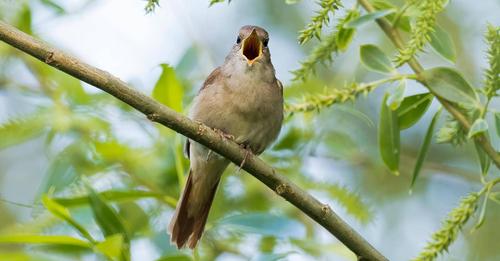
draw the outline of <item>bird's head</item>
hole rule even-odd
[[[270,55],[268,47],[269,37],[267,31],[260,27],[251,25],[247,25],[242,27],[239,31],[233,50],[238,52],[238,55],[245,60],[250,67],[255,63],[258,63],[262,61],[270,61]]]

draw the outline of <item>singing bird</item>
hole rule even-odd
[[[271,62],[271,56],[268,46],[269,36],[266,30],[257,26],[247,25],[240,29],[235,43],[221,66],[217,68],[208,76],[195,99],[189,114],[190,118],[222,132],[225,136],[233,138],[235,142],[257,155],[263,152],[277,137],[280,131],[283,119],[283,95],[282,84],[275,76],[275,70]],[[168,229],[171,236],[171,242],[181,248],[187,245],[190,249],[195,248],[203,233],[205,224],[222,174],[230,162],[216,153],[211,153],[209,149],[198,143],[188,140],[185,147],[186,154],[190,160],[190,168],[186,184]]]

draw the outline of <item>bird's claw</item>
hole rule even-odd
[[[235,141],[235,137],[233,135],[225,133],[225,132],[219,129],[214,128],[214,131],[219,134],[222,138]]]

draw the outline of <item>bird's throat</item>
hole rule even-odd
[[[243,41],[242,52],[242,53],[245,57],[250,65],[262,55],[262,45],[260,39],[259,39],[257,34],[254,29],[254,31]]]

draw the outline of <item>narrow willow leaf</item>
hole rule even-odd
[[[51,0],[41,0],[41,3],[55,11],[58,14],[65,14],[66,12],[66,10],[61,6],[55,2]]]
[[[158,259],[155,260],[157,261],[191,261],[194,259],[189,256],[180,254],[176,254],[178,255],[171,255],[163,256]]]
[[[127,233],[121,219],[113,208],[105,202],[103,198],[91,188],[89,186],[89,197],[90,205],[94,214],[97,223],[106,237],[111,236],[117,234],[122,234],[126,237],[123,238],[128,242]]]
[[[248,214],[238,214],[229,216],[217,221],[216,226],[228,230],[250,233],[254,233],[262,235],[279,237],[300,236],[303,232],[302,228],[303,228],[302,224],[296,221],[286,217],[273,215],[265,213],[250,213]]]
[[[424,161],[430,146],[432,139],[432,138],[437,120],[438,120],[442,110],[440,109],[439,109],[434,116],[431,121],[428,128],[422,144],[418,153],[417,160],[413,171],[411,184],[410,185],[410,191],[411,191],[421,170]]]
[[[379,135],[379,148],[382,159],[385,164],[395,175],[399,175],[399,164],[400,142],[400,133],[397,114],[396,112],[391,110],[387,105],[387,101],[388,95],[386,94],[382,103],[380,115],[379,130],[378,137]]]
[[[486,212],[487,203],[489,199],[491,190],[491,187],[489,187],[486,192],[483,199],[483,203],[481,207],[481,211],[479,215],[478,220],[474,227],[473,226],[473,231],[474,231],[481,227],[484,223]]]
[[[399,126],[400,130],[406,129],[414,125],[425,113],[429,107],[432,102],[433,96],[431,93],[424,93],[422,94],[418,94],[410,96],[404,98],[397,110],[397,113],[399,121]]]
[[[337,49],[341,51],[345,51],[352,40],[356,30],[352,28],[347,28],[338,26],[337,30],[338,30],[336,37],[336,39]],[[359,17],[359,12],[357,9],[353,9],[348,12],[346,16],[342,22],[347,23],[358,17]]]
[[[491,165],[491,158],[487,155],[486,154],[480,145],[477,141],[474,141],[476,152],[480,165],[481,173],[483,176],[483,177],[487,175],[488,172]]]
[[[42,202],[45,207],[55,216],[65,221],[71,225],[74,228],[84,237],[92,243],[96,242],[95,241],[87,230],[72,217],[68,209],[58,203],[47,196],[45,194],[42,198]]]
[[[465,80],[461,74],[454,69],[445,67],[438,67],[423,72],[422,75],[430,90],[439,96],[449,101],[466,105],[473,107],[479,107],[479,102],[478,97],[476,93],[469,83]]]
[[[495,119],[496,131],[498,137],[500,137],[500,113],[498,112],[494,114]]]
[[[488,124],[487,123],[484,119],[480,118],[479,118],[477,119],[476,119],[469,130],[467,137],[470,139],[476,135],[486,132],[487,132],[488,128]]]
[[[124,223],[115,210],[97,193],[88,185],[89,197],[90,205],[94,215],[96,222],[101,229],[105,237],[109,237],[118,234],[122,235],[123,239],[123,246],[121,250],[121,260],[130,260],[130,251],[129,247],[130,243],[130,239],[124,225]]]
[[[373,0],[375,1],[371,1],[376,10],[380,10],[397,9],[398,7],[384,0]],[[411,30],[411,26],[409,17],[407,15],[403,15],[399,17],[399,20],[397,24],[397,28],[401,29],[406,32],[410,32]],[[398,17],[399,13],[391,13],[386,16],[387,19],[392,23],[394,23],[396,18]]]
[[[404,98],[404,95],[406,87],[406,80],[404,79],[400,81],[399,80],[399,84],[389,96],[387,100],[387,106],[389,106],[391,110],[395,110],[398,109],[401,104]]]
[[[98,243],[95,247],[96,250],[112,260],[120,260],[121,255],[121,251],[123,247],[124,240],[122,235],[121,234],[117,234],[108,237],[102,242]]]
[[[137,190],[130,191],[112,190],[107,190],[99,193],[101,197],[108,201],[118,202],[122,202],[133,201],[144,198],[156,198],[175,208],[177,200],[174,198],[169,196],[154,192]],[[63,198],[53,198],[53,200],[62,205],[66,207],[76,207],[87,204],[90,204],[89,196],[77,196],[79,197]]]
[[[92,248],[92,244],[86,241],[75,238],[69,236],[59,235],[24,235],[26,234],[19,235],[15,235],[9,234],[11,235],[4,235],[0,236],[0,244],[40,244],[59,245],[63,245],[80,247],[85,248]]]
[[[454,44],[451,38],[447,32],[440,27],[436,25],[435,30],[435,31],[430,34],[430,38],[431,38],[430,44],[435,51],[443,57],[448,60],[454,63],[456,60],[456,52]]]
[[[47,111],[39,111],[30,115],[10,120],[4,123],[0,124],[0,150],[12,146],[22,143],[39,136],[45,131],[47,125],[49,112]]]
[[[397,10],[393,9],[386,9],[388,10],[384,10],[372,12],[361,16],[351,21],[344,26],[347,28],[355,28],[379,18],[384,17],[395,12]]]
[[[181,112],[182,110],[182,102],[184,94],[184,90],[179,80],[177,79],[175,71],[172,67],[166,64],[161,64],[162,72],[157,82],[154,87],[152,96],[158,101],[176,111]]]
[[[375,45],[367,44],[369,45],[362,45],[360,48],[360,57],[362,64],[370,70],[383,73],[390,73],[395,70],[391,63],[390,59]]]

